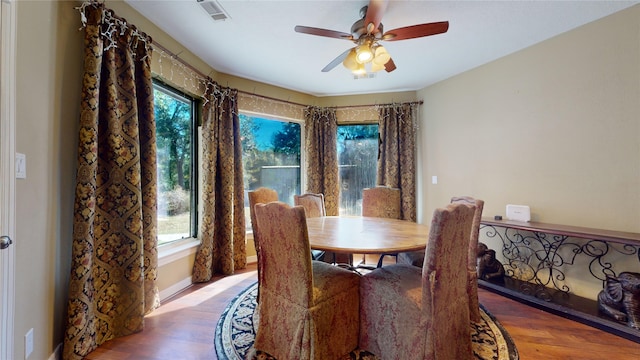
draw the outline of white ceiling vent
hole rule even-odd
[[[196,0],[200,5],[209,15],[213,20],[218,21],[225,20],[229,17],[220,4],[215,0]]]
[[[370,73],[362,74],[353,74],[353,78],[354,80],[365,79],[371,79],[376,77],[376,73],[374,72],[368,72]]]

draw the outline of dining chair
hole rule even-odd
[[[480,224],[482,217],[484,202],[485,201],[468,196],[451,197],[451,203],[459,203],[471,205],[475,205],[476,208],[472,225],[468,250],[467,266],[468,278],[467,293],[469,298],[470,314],[471,320],[476,322],[480,321],[480,313],[478,295],[477,266],[477,252]],[[397,262],[421,267],[424,264],[425,251],[418,251],[416,252],[410,252],[398,253]]]
[[[324,199],[324,195],[321,193],[316,194],[314,193],[307,193],[300,195],[294,195],[294,203],[297,207],[298,205],[303,206],[307,218],[314,217],[321,217],[326,216],[326,213]]]
[[[250,216],[253,236],[254,243],[258,264],[261,262],[259,249],[260,247],[260,230],[256,221],[254,209],[256,204],[261,203],[269,203],[274,201],[278,201],[278,195],[275,190],[265,187],[260,187],[257,189],[252,191],[248,191],[248,196],[250,212]],[[258,286],[257,300],[260,301],[260,286]],[[262,278],[259,266],[257,272],[258,279]]]
[[[401,189],[384,186],[375,186],[377,187],[363,189],[362,195],[362,216],[401,219]],[[376,267],[381,267],[385,256],[391,256],[396,257],[397,254],[380,254]],[[372,269],[375,267],[365,265],[367,256],[363,256],[363,265],[360,265],[361,268]]]
[[[362,216],[401,219],[401,194],[400,189],[383,186],[379,186],[372,188],[364,188],[362,194]]]
[[[423,268],[405,264],[393,264],[376,269],[361,277],[360,300],[360,348],[371,352],[381,359],[473,359],[468,299],[466,295],[467,277],[466,273],[467,251],[475,207],[464,204],[450,204],[445,208],[436,209],[432,218]]]
[[[305,212],[302,206],[291,207],[281,201],[265,204],[257,204],[255,208],[256,219],[260,229],[260,241],[261,261],[258,265],[262,274],[260,281],[261,303],[258,313],[259,317],[254,346],[255,350],[263,351],[278,359],[337,359],[343,357],[358,347],[359,325],[359,275],[345,269],[322,262],[311,260]]]
[[[300,195],[294,195],[294,205],[299,206],[297,205],[303,206],[307,218],[316,217],[322,217],[326,216],[326,212],[324,200],[324,195],[321,193],[307,193]],[[312,259],[320,261],[324,260],[325,256],[325,251],[311,249]]]

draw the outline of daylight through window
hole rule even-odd
[[[366,125],[338,125],[337,146],[339,162],[340,175],[340,215],[361,215],[362,199],[362,189],[376,186],[376,172],[378,149],[378,124],[368,124]]]
[[[245,213],[247,230],[251,229],[249,206],[247,192],[262,187],[266,187],[276,190],[280,201],[293,205],[293,196],[301,192],[301,139],[302,127],[300,123],[273,119],[269,119],[253,115],[239,114],[240,122],[245,195]]]
[[[154,104],[156,125],[158,196],[158,245],[195,236],[196,223],[195,202],[195,171],[194,167],[196,163],[194,128],[195,120],[195,100],[163,84],[154,83]]]

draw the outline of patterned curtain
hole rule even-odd
[[[81,359],[101,344],[113,338],[142,331],[144,316],[159,305],[159,296],[156,284],[157,266],[157,195],[155,125],[150,64],[151,50],[151,39],[98,3],[88,3],[81,8],[85,33],[84,77],[81,98],[78,161],[76,184],[71,273],[69,287],[68,313],[63,352],[63,359]]]
[[[417,115],[417,103],[405,103],[403,104],[383,106],[380,110],[379,131],[379,150],[377,168],[377,184],[401,189],[402,219],[416,221],[415,150],[415,138]]]
[[[215,272],[226,275],[233,274],[235,269],[242,269],[246,267],[244,196],[241,138],[237,104],[238,91],[234,89],[224,88],[209,79],[204,97],[202,133],[203,161],[203,190],[200,198],[203,204],[203,218],[201,230],[201,244],[197,252],[193,272],[193,282],[205,282],[210,280]]]
[[[306,160],[307,192],[324,194],[326,211],[326,216],[337,216],[339,213],[339,174],[337,152],[337,119],[335,109],[328,108],[308,107],[305,110],[305,126]]]

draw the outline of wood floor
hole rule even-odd
[[[174,360],[217,359],[213,343],[215,327],[220,315],[227,305],[240,291],[256,281],[255,264],[233,276],[219,277],[209,283],[195,285],[166,302],[146,318],[145,330],[140,333],[110,341],[104,344],[88,356],[86,360]],[[522,304],[493,293],[480,289],[479,294],[481,302],[498,320],[509,333],[514,341],[522,360],[570,359],[583,360],[595,360],[610,359],[623,360],[640,359],[640,344],[558,316]]]

